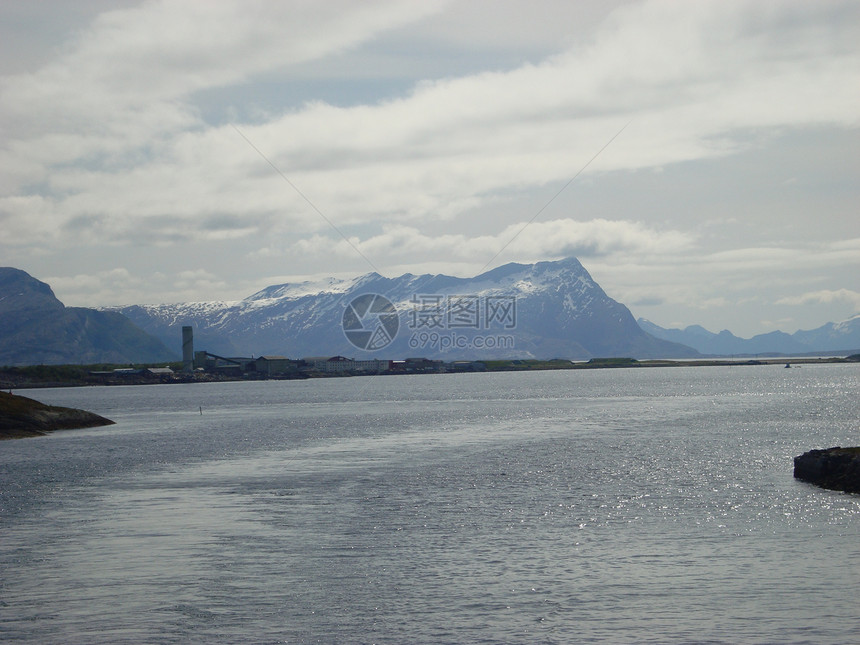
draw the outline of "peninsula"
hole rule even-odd
[[[112,424],[116,422],[87,411],[57,406],[50,406],[29,398],[0,391],[0,440],[39,436],[55,430],[95,427]]]

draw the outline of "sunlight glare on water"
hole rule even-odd
[[[1,444],[0,640],[41,643],[303,642],[769,642],[792,643],[851,642],[860,631],[856,594],[860,591],[860,497],[819,489],[792,479],[792,457],[814,447],[859,444],[856,365],[821,365],[787,372],[770,366],[479,374],[28,391],[48,403],[87,408],[117,420],[117,425]]]

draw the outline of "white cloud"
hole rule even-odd
[[[509,70],[420,83],[408,96],[378,104],[343,108],[316,102],[257,124],[241,124],[242,132],[325,213],[341,224],[456,217],[495,197],[498,190],[524,189],[567,180],[628,121],[632,122],[621,138],[595,161],[590,171],[642,168],[727,154],[748,144],[750,129],[771,129],[821,123],[858,125],[860,53],[848,43],[857,26],[829,22],[839,5],[729,2],[685,3],[656,1],[621,7],[588,47],[577,46],[543,61]],[[338,10],[312,3],[152,3],[102,14],[62,56],[36,73],[5,78],[0,104],[5,141],[0,167],[6,170],[6,201],[31,195],[26,184],[46,183],[54,208],[39,216],[56,227],[80,217],[110,217],[110,226],[94,233],[121,240],[151,226],[148,217],[173,217],[177,242],[200,230],[200,218],[219,213],[247,219],[246,234],[267,230],[263,223],[276,214],[287,228],[315,218],[306,205],[229,126],[211,127],[202,120],[194,101],[197,90],[234,85],[258,75],[338,52],[428,12],[411,2],[345,3]],[[12,204],[5,211],[14,219],[29,215]]]
[[[86,274],[82,273],[71,275],[39,276],[41,279],[49,284],[61,300],[70,305],[66,300],[70,298],[72,302],[82,295],[89,299],[100,300],[105,297],[114,294],[132,291],[141,287],[143,280],[139,277],[132,274],[124,268],[118,267],[109,270]]]
[[[226,114],[272,163],[383,272],[434,270],[468,274],[479,269],[626,124],[625,129],[562,197],[520,233],[495,263],[581,255],[600,282],[622,301],[731,308],[753,293],[768,303],[794,297],[793,292],[855,291],[860,234],[854,219],[857,169],[816,144],[792,152],[799,157],[809,151],[824,180],[803,175],[808,166],[797,164],[741,191],[729,160],[744,159],[749,177],[758,177],[751,152],[802,133],[854,134],[860,125],[860,4],[845,2],[715,0],[684,4],[670,0],[605,3],[420,3],[392,0],[270,3],[220,0],[208,3],[153,1],[102,13],[28,71],[20,64],[0,80],[0,250],[11,259],[46,258],[40,277],[55,275],[60,289],[101,303],[215,293],[238,266],[260,265],[230,282],[252,285],[254,276],[345,271],[364,264],[302,197],[229,125]],[[151,263],[171,265],[167,275],[203,269],[201,276],[137,279]],[[651,174],[633,170],[664,170],[679,183],[648,194]],[[109,273],[125,253],[137,268],[127,278]],[[322,88],[335,87],[347,100],[326,102]],[[607,186],[636,187],[630,195],[606,196]],[[671,201],[676,212],[660,213],[661,203]]]
[[[742,248],[707,253],[704,240],[700,238],[690,245],[666,252],[641,255],[622,253],[591,259],[585,266],[612,297],[633,307],[635,313],[655,321],[654,312],[684,310],[690,316],[684,326],[703,322],[703,316],[696,312],[707,312],[706,319],[723,321],[709,326],[721,329],[730,328],[735,332],[753,335],[767,329],[752,325],[765,324],[760,318],[743,326],[737,321],[745,314],[776,307],[775,311],[782,311],[781,306],[807,307],[806,317],[817,322],[806,326],[811,328],[829,320],[839,320],[860,308],[857,292],[849,289],[811,289],[851,266],[860,264],[860,255],[848,251],[856,247],[850,240],[825,244],[810,243],[779,247]],[[810,289],[801,296],[794,295],[799,289]],[[667,317],[666,323],[677,319]]]
[[[524,261],[574,256],[588,258],[617,254],[640,257],[653,254],[677,253],[691,249],[694,244],[694,237],[678,231],[657,231],[638,222],[597,220],[581,222],[569,218],[544,222],[520,223],[509,226],[499,232],[471,237],[463,234],[428,235],[413,227],[398,225],[387,226],[382,233],[363,240],[354,236],[348,241],[318,234],[298,241],[287,251],[306,257],[314,255],[354,257],[357,250],[372,262],[377,258],[385,258],[391,261],[413,257],[428,256],[439,258],[444,262],[471,261],[473,270],[478,270],[504,249],[503,257],[512,256]],[[267,255],[276,255],[282,252],[267,251]]]
[[[777,304],[794,305],[821,304],[830,304],[836,302],[843,302],[848,303],[854,307],[857,311],[860,311],[860,292],[847,289],[829,290],[828,289],[812,292],[807,292],[800,295],[787,297],[777,300]]]
[[[89,305],[109,305],[141,303],[140,293],[155,289],[164,296],[158,302],[198,301],[200,294],[209,294],[227,289],[227,283],[210,272],[202,269],[182,271],[174,275],[158,271],[136,274],[122,267],[91,273],[48,276],[40,278],[51,286],[57,295],[68,306],[83,302]]]
[[[180,132],[206,129],[193,102],[194,92],[243,82],[254,75],[345,50],[385,30],[426,15],[435,9],[397,0],[354,3],[231,1],[199,3],[147,2],[137,7],[104,12],[51,62],[36,72],[5,77],[0,88],[0,132],[7,144],[3,166],[24,162],[31,166],[30,172],[8,186],[17,189],[25,179],[36,180],[51,167],[70,162],[105,164],[114,175],[116,163],[135,166],[154,156],[169,165],[170,138]]]

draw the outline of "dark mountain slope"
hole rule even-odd
[[[641,318],[637,321],[641,328],[655,337],[687,345],[706,355],[743,355],[776,354],[786,355],[822,352],[838,352],[853,353],[860,348],[860,314],[840,323],[828,323],[814,330],[807,331],[801,330],[791,334],[778,331],[757,335],[747,339],[737,337],[727,329],[715,334],[698,325],[689,326],[682,330],[677,328],[667,329]]]
[[[119,313],[74,307],[66,307],[57,299],[49,286],[19,269],[0,267],[0,365],[24,365],[78,363],[136,363],[172,360],[177,357],[162,342],[143,332],[124,316]]]

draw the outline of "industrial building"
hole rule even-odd
[[[443,361],[420,358],[409,358],[405,360],[355,359],[338,355],[308,357],[298,360],[279,355],[264,355],[257,357],[223,357],[204,350],[193,351],[193,330],[191,326],[182,326],[183,372],[197,372],[216,373],[247,378],[303,378],[313,374],[364,374],[442,372],[446,370]],[[460,365],[458,372],[467,369],[464,365]]]

